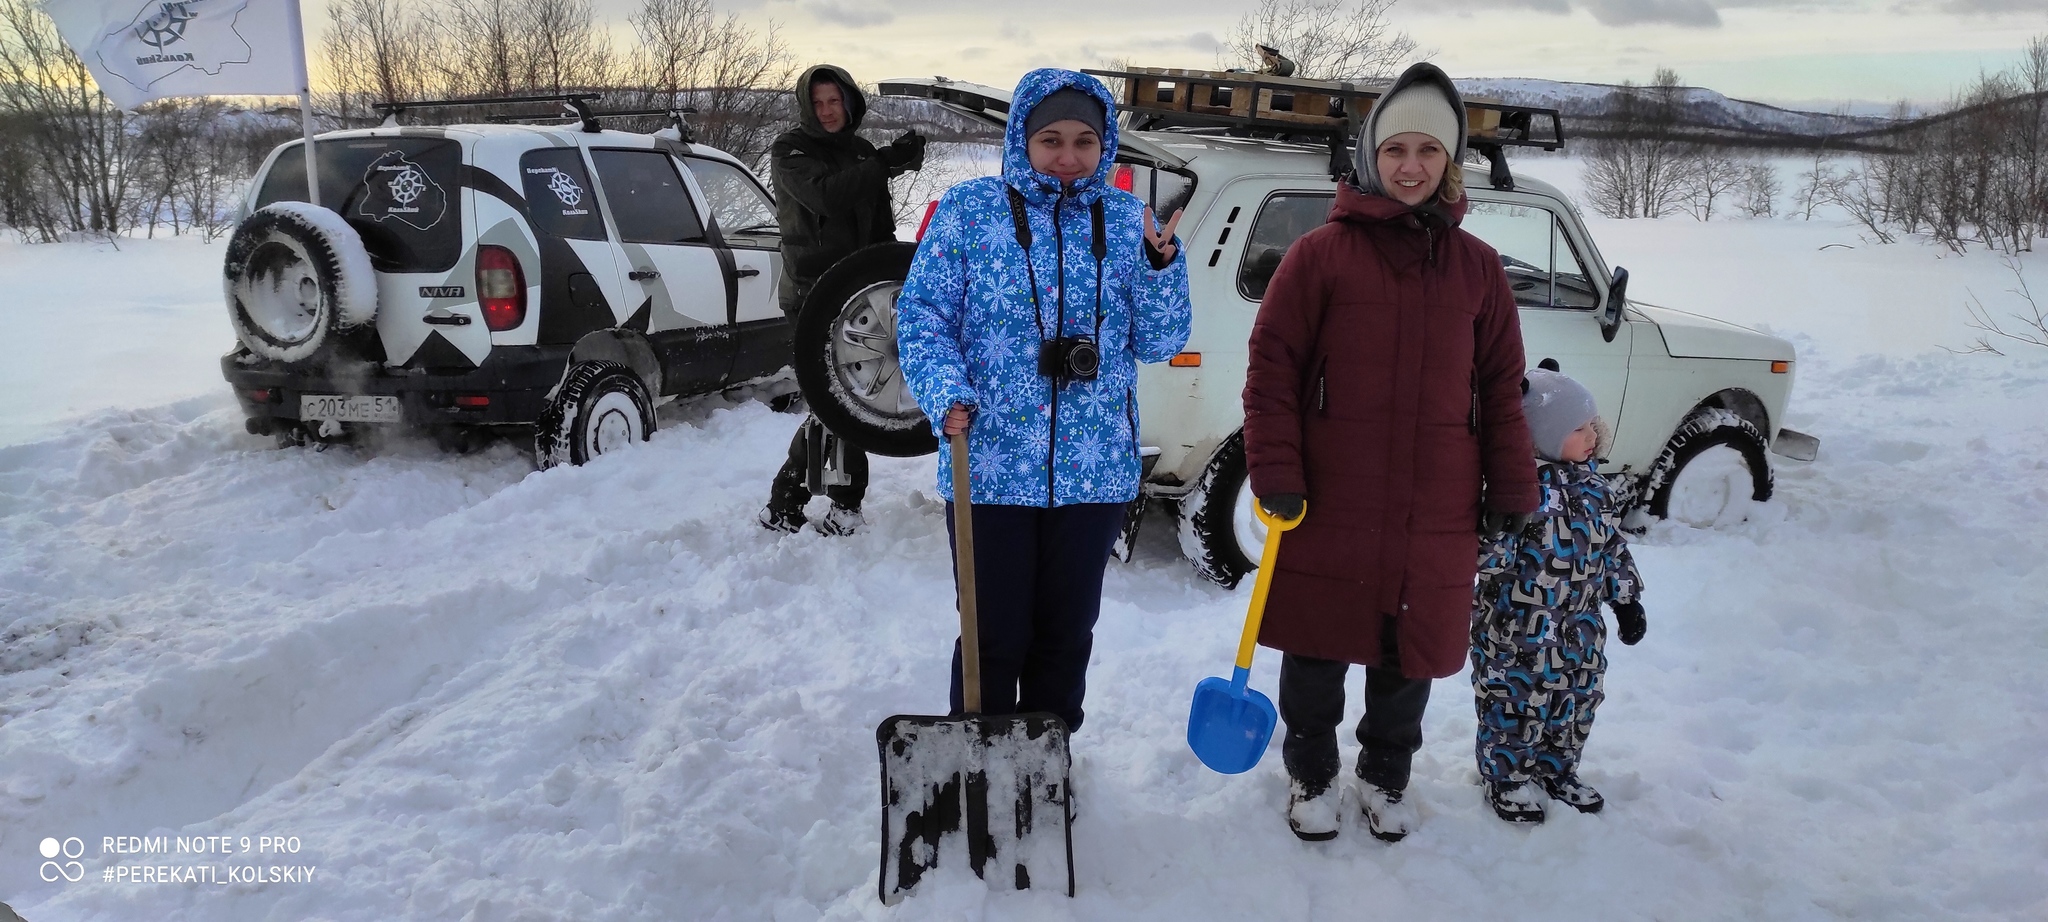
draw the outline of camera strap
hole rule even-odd
[[[1103,319],[1102,298],[1103,270],[1107,249],[1105,234],[1104,204],[1099,195],[1091,204],[1092,239],[1091,248],[1096,264],[1095,318],[1094,331],[1094,338],[1099,347],[1101,340],[1101,330]]]
[[[1035,319],[1041,340],[1045,339],[1042,314],[1031,257],[1032,234],[1028,223],[1027,212],[1028,205],[1022,193],[1013,186],[1005,184],[1016,239],[1024,254],[1027,269],[1028,285],[1032,298]],[[1101,198],[1097,197],[1090,205],[1091,229],[1091,252],[1096,264],[1096,287],[1094,332],[1096,342],[1100,343],[1101,327],[1103,322],[1102,295],[1103,271],[1107,253],[1105,230],[1105,209]],[[1055,338],[1063,334],[1064,316],[1055,330]]]

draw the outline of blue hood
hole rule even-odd
[[[1057,180],[1032,168],[1029,160],[1025,125],[1031,110],[1052,93],[1070,87],[1087,92],[1103,104],[1105,112],[1105,135],[1102,139],[1102,158],[1094,174],[1074,182],[1074,197],[1086,202],[1093,202],[1108,184],[1118,149],[1119,133],[1116,105],[1107,88],[1094,77],[1074,71],[1054,68],[1041,68],[1028,73],[1021,79],[1013,93],[1005,132],[1002,176],[1006,184],[1020,191],[1032,204],[1043,204],[1059,194],[1060,185]]]

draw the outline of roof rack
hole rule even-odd
[[[694,107],[670,107],[621,110],[598,110],[524,115],[518,114],[505,114],[486,116],[485,121],[494,124],[507,124],[537,121],[582,119],[586,131],[596,131],[596,120],[609,118],[665,116],[671,120],[678,133],[678,140],[687,144],[695,143],[694,129],[688,122],[688,116],[697,114],[699,110]]]
[[[385,115],[385,126],[397,126],[400,114],[411,109],[465,107],[480,107],[543,102],[560,102],[574,114],[566,113],[558,117],[581,119],[583,131],[596,132],[600,130],[590,104],[602,97],[597,92],[524,96],[463,99],[430,100],[376,103],[371,107]]]
[[[1134,67],[1126,70],[1086,69],[1084,73],[1123,80],[1122,106],[1130,115],[1129,128],[1136,130],[1207,127],[1223,128],[1233,135],[1288,140],[1322,141],[1330,146],[1333,178],[1349,169],[1348,147],[1375,101],[1384,93],[1388,85],[1302,79],[1246,72]],[[1511,105],[1494,100],[1466,97],[1468,147],[1486,156],[1491,166],[1490,182],[1497,188],[1513,190],[1513,178],[1506,165],[1504,147],[1527,146],[1559,151],[1566,141],[1557,109]]]

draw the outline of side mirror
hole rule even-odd
[[[1624,268],[1616,267],[1609,285],[1605,302],[1599,320],[1604,340],[1610,342],[1614,339],[1622,322],[1626,303],[1626,291],[1629,279],[1629,272]]]

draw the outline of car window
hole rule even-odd
[[[1301,236],[1326,222],[1335,195],[1329,193],[1280,193],[1268,197],[1261,206],[1247,238],[1238,276],[1238,288],[1243,297],[1255,301],[1262,300],[1271,278],[1289,247]]]
[[[560,237],[603,241],[607,236],[595,194],[582,160],[581,152],[573,148],[548,148],[530,151],[522,156],[521,169],[524,192],[536,231]]]
[[[376,270],[388,272],[441,272],[454,267],[463,249],[459,172],[462,163],[459,143],[448,139],[409,137],[323,139],[316,142],[321,204],[343,215],[360,236]],[[308,198],[303,142],[295,142],[278,153],[253,203],[258,208],[280,201],[304,201]]]
[[[1587,309],[1597,306],[1598,294],[1553,212],[1539,207],[1474,200],[1461,226],[1497,250],[1518,306]]]
[[[736,166],[720,161],[697,157],[688,157],[683,160],[693,174],[709,205],[718,227],[726,234],[738,234],[778,231],[777,217],[774,205],[757,182]]]
[[[590,152],[621,239],[626,242],[669,244],[703,242],[705,238],[702,224],[687,189],[667,153],[659,151],[597,149]]]

